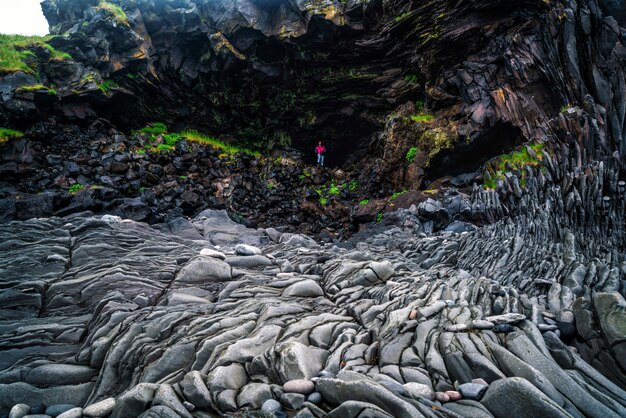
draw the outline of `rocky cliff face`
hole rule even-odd
[[[534,145],[566,165],[572,176],[601,160],[609,170],[623,170],[625,114],[624,93],[624,17],[617,2],[588,1],[577,3],[526,1],[510,5],[495,1],[478,4],[469,1],[454,5],[437,1],[419,5],[396,2],[263,2],[125,1],[118,10],[113,3],[94,1],[46,1],[42,6],[56,36],[48,44],[70,54],[73,59],[50,59],[45,48],[36,49],[35,75],[16,71],[1,78],[0,124],[18,128],[31,127],[34,121],[43,120],[82,125],[99,117],[109,119],[121,131],[162,120],[174,130],[193,127],[222,137],[225,141],[256,146],[267,152],[289,144],[305,152],[304,162],[312,162],[311,150],[317,139],[324,139],[329,147],[328,164],[343,164],[367,189],[359,198],[382,197],[406,190],[470,186],[475,182],[498,190],[501,197],[516,191],[507,172],[512,172],[524,186],[526,174],[519,164],[506,164],[497,156],[510,153],[523,144]],[[118,192],[135,198],[140,187],[120,182]],[[102,175],[92,174],[85,179],[89,185],[108,186]],[[47,142],[45,126],[32,136]],[[523,166],[538,162],[533,156],[524,156]],[[34,83],[42,83],[41,89],[26,88]],[[8,159],[22,151],[13,148]],[[461,190],[471,200],[471,189]],[[115,142],[114,134],[101,132]],[[34,193],[20,186],[18,192]]]
[[[0,75],[0,125],[25,130],[25,135],[0,144],[2,273],[0,277],[0,413],[38,410],[37,405],[71,404],[78,416],[196,417],[250,414],[347,417],[570,416],[626,416],[625,250],[626,10],[621,0],[408,2],[252,1],[147,1],[47,0],[42,4],[55,36],[23,58],[30,69]],[[173,133],[194,127],[232,144],[260,146],[265,156],[234,153]],[[327,142],[332,170],[307,167],[306,155],[319,136]],[[156,120],[168,125],[157,134],[128,132]],[[223,208],[256,229],[249,229],[206,207]],[[327,244],[292,231],[317,233]]]

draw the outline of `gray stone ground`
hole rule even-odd
[[[352,248],[318,245],[310,238],[267,230],[249,230],[229,220],[224,212],[206,211],[190,222],[180,219],[157,230],[150,226],[109,216],[80,215],[66,218],[37,219],[0,224],[0,413],[16,417],[35,412],[62,417],[193,417],[254,415],[312,417],[554,417],[626,417],[626,303],[623,296],[624,267],[610,242],[604,247],[589,231],[554,227],[551,216],[539,211],[459,234],[450,232],[427,236],[409,228],[393,228],[361,241]]]

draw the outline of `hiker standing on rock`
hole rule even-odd
[[[326,152],[326,148],[325,147],[322,143],[322,141],[319,141],[317,146],[315,150],[317,155],[317,165],[324,167],[324,161]]]

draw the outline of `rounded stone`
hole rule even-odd
[[[30,413],[31,409],[29,405],[23,404],[15,404],[11,409],[9,414],[9,418],[22,418]]]
[[[307,398],[307,402],[309,402],[315,405],[317,405],[321,404],[322,400],[322,395],[318,392],[312,392]]]
[[[57,418],[80,418],[84,415],[82,413],[83,409],[79,407],[75,407],[57,416]]]
[[[291,380],[287,382],[283,385],[283,390],[287,393],[297,393],[305,395],[308,395],[314,392],[315,386],[313,382],[309,380],[303,379],[294,379],[296,380]]]
[[[495,324],[493,322],[484,320],[473,320],[472,323],[472,328],[480,330],[486,330],[494,328]]]
[[[235,250],[236,254],[242,256],[246,256],[261,255],[262,251],[257,247],[245,244],[239,244],[235,246]]]
[[[450,401],[450,398],[447,393],[443,392],[436,392],[435,395],[435,400],[436,400],[442,403],[445,403]]]
[[[459,385],[458,389],[464,399],[468,399],[478,401],[481,399],[485,392],[488,388],[488,385],[476,383],[466,383]]]
[[[450,324],[446,325],[445,330],[448,332],[459,332],[466,331],[468,328],[466,324],[461,324]]]
[[[415,320],[417,317],[418,311],[416,310],[412,310],[409,315],[408,319],[411,320]]]
[[[450,402],[451,401],[456,401],[462,399],[462,396],[460,392],[456,391],[446,391],[445,393],[448,397]]]
[[[96,418],[103,417],[109,415],[113,411],[116,402],[114,398],[111,397],[90,405],[83,409],[83,414],[85,417]]]
[[[267,413],[273,414],[277,413],[282,412],[282,407],[280,403],[276,400],[272,399],[267,399],[263,404],[261,408],[261,411]]]

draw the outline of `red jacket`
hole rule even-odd
[[[315,150],[316,150],[316,154],[319,155],[326,152],[326,150],[324,146],[323,145],[321,146],[318,145]]]

